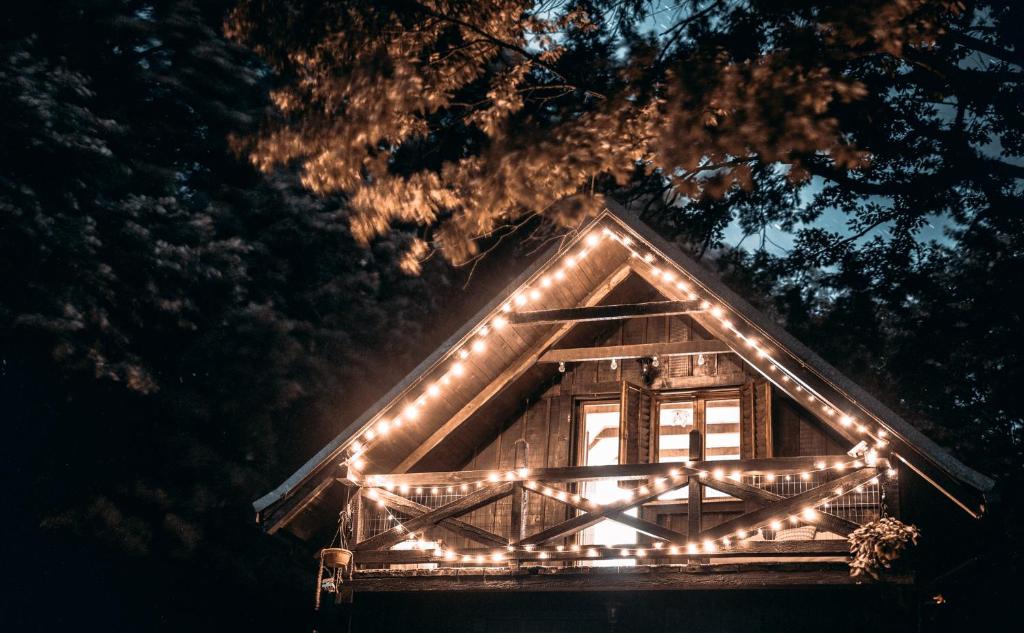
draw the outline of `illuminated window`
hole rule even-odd
[[[590,466],[618,464],[619,451],[619,405],[615,403],[583,404],[582,417],[584,430],[581,451],[582,464]],[[582,545],[612,545],[635,544],[637,539],[636,530],[619,523],[605,519],[592,527],[580,532],[578,542]],[[627,492],[618,486],[618,480],[608,479],[586,482],[582,486],[582,495],[592,501],[604,504],[625,498]],[[634,559],[601,561],[585,561],[581,563],[595,566],[621,566],[634,564]],[[626,513],[637,516],[635,507]]]
[[[733,460],[740,460],[740,407],[738,399],[722,399],[720,400],[707,400],[705,406],[705,460],[710,461]],[[705,488],[705,497],[726,497],[729,495],[710,488]]]
[[[691,399],[675,401],[665,401],[660,404],[658,412],[658,428],[659,440],[658,461],[663,463],[687,461],[691,459],[688,433],[695,429],[702,431],[704,442],[704,457],[705,461],[738,460],[740,456],[740,413],[739,400],[735,398],[706,399],[702,396]],[[687,486],[661,495],[658,500],[678,500],[688,498]],[[729,496],[705,487],[705,498]]]
[[[659,435],[658,454],[658,461],[663,463],[668,462],[683,462],[689,460],[689,434],[694,428],[694,401],[685,401],[683,402],[665,402],[659,407],[658,416],[658,431]],[[658,500],[670,500],[687,498],[688,494],[687,485],[659,496]]]

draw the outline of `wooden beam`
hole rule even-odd
[[[659,377],[657,384],[659,389],[701,389],[735,387],[742,386],[748,378],[741,372],[712,375],[686,376],[670,377]],[[621,388],[621,381],[605,381],[594,383],[584,382],[571,384],[567,391],[572,395],[581,396],[604,395],[619,395]],[[561,388],[563,394],[567,392],[564,384]]]
[[[512,499],[510,517],[510,539],[514,542],[521,540],[525,533],[525,521],[527,510],[526,497],[524,491],[524,485],[522,481],[513,482]]]
[[[796,474],[815,469],[817,462],[824,461],[829,464],[839,461],[846,462],[849,458],[833,455],[693,462],[689,467],[679,463],[666,463],[530,468],[523,477],[515,470],[479,470],[385,474],[365,474],[351,481],[363,486],[413,486],[474,484],[497,477],[508,481],[529,480],[550,482],[587,481],[609,478],[628,480],[644,479],[668,475],[673,470],[683,473],[702,470],[710,472],[720,468],[727,472],[737,470],[746,475],[762,475],[770,473],[777,475]],[[889,462],[881,457],[877,463],[878,468],[887,468]]]
[[[764,489],[730,479],[705,478],[704,483],[706,487],[713,488],[737,498],[762,506],[784,500],[786,497]],[[860,526],[853,522],[823,511],[819,511],[819,518],[815,525],[831,532],[845,536]]]
[[[464,570],[445,570],[459,573],[425,575],[379,572],[358,572],[350,583],[355,592],[500,592],[574,592],[740,590],[749,589],[836,586],[854,586],[864,581],[851,577],[846,564],[774,563],[770,564],[713,565],[706,568],[689,569],[677,566],[665,569],[644,567],[634,568],[587,568],[583,575],[576,568],[537,575],[533,569],[509,570],[492,573],[489,569],[471,575]],[[888,573],[882,577],[887,585],[909,585],[915,581],[912,574]]]
[[[697,474],[690,474],[688,482],[687,536],[692,542],[702,529],[702,505],[703,497],[702,478]],[[689,432],[689,447],[692,454],[697,460],[703,461],[704,457],[703,448],[703,437],[700,431],[695,429]]]
[[[504,546],[508,543],[507,539],[455,518],[447,518],[441,521],[438,525],[475,542],[491,546]],[[430,512],[431,508],[406,498],[381,489],[372,489],[371,498],[375,497],[389,508],[398,510],[412,517],[416,517]]]
[[[726,353],[732,352],[728,345],[718,340],[696,340],[688,341],[595,347],[555,349],[549,350],[542,355],[538,362],[547,363],[598,361],[602,360],[682,356],[689,356],[701,354]]]
[[[623,559],[622,550],[627,549],[632,555],[627,557],[642,560],[649,558],[675,560],[690,557],[685,548],[680,548],[674,553],[667,547],[657,548],[633,544],[581,546],[579,550],[564,549],[558,552],[548,547],[542,550],[527,551],[519,550],[508,552],[503,549],[487,548],[466,548],[457,550],[459,556],[469,556],[476,560],[476,556],[484,556],[486,564],[498,566],[492,555],[499,553],[505,560],[521,562],[546,562],[581,560],[602,560]],[[782,557],[823,556],[848,556],[849,544],[843,538],[819,541],[743,541],[709,555],[715,558],[729,558],[763,556]],[[461,560],[449,561],[432,550],[367,550],[353,552],[356,564],[420,564],[435,563],[447,567],[466,565]],[[644,550],[644,556],[637,557],[635,553],[638,548]]]
[[[476,490],[463,497],[407,521],[402,525],[389,529],[354,545],[352,550],[382,549],[387,548],[407,538],[408,533],[413,532],[428,526],[438,524],[444,519],[461,515],[476,509],[511,494],[512,486],[509,482]]]
[[[741,529],[751,531],[773,520],[782,520],[791,515],[798,515],[805,507],[814,507],[833,496],[837,488],[848,489],[864,483],[878,475],[878,468],[868,467],[827,482],[813,489],[735,518],[701,532],[699,539],[716,539],[727,536]]]
[[[665,568],[638,567],[632,568],[573,568],[537,574],[535,569],[503,570],[499,571],[481,570],[474,575],[463,569],[439,570],[448,574],[401,572],[357,572],[350,585],[357,592],[500,592],[570,592],[744,590],[772,587],[781,588],[835,586],[854,586],[864,582],[858,578],[851,578],[846,563],[769,563],[763,564],[715,565],[693,568],[677,566]],[[915,580],[912,574],[888,573],[882,577],[887,585],[910,585]]]
[[[454,432],[464,423],[485,403],[535,365],[540,356],[549,348],[563,338],[573,326],[570,322],[556,328],[533,347],[531,352],[522,354],[517,362],[506,369],[435,431],[403,460],[394,470],[400,473],[407,472],[442,442],[449,434]],[[630,275],[631,270],[628,264],[623,264],[600,285],[592,291],[580,302],[584,305],[593,305],[601,300]]]
[[[572,323],[595,321],[689,314],[702,311],[699,301],[663,301],[629,304],[601,305],[525,312],[514,312],[509,315],[509,323],[516,325],[531,325],[547,323],[574,322]]]
[[[633,528],[645,534],[676,544],[682,544],[686,542],[685,535],[671,529],[641,518],[635,517],[621,511],[609,514],[607,518]],[[526,482],[525,487],[533,492],[552,499],[575,509],[590,512],[600,508],[600,505],[584,497],[579,497],[578,501],[570,494],[565,491],[557,491],[551,490],[534,482]]]
[[[677,489],[686,484],[686,478],[680,476],[662,486],[648,486],[648,493],[644,493],[627,500],[620,500],[557,524],[523,539],[519,544],[539,544],[576,533],[591,526],[612,515],[642,504],[670,491]]]

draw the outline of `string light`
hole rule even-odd
[[[706,539],[700,543],[687,543],[687,554],[695,555],[703,551],[706,555],[724,549],[729,549],[748,538],[749,532],[744,529],[739,529],[733,534],[728,534],[716,539]],[[821,516],[814,507],[808,506],[796,514],[770,519],[762,526],[756,528],[755,534],[760,534],[763,526],[776,532],[782,528],[783,520],[797,526],[801,521],[814,524]],[[547,560],[552,553],[565,551],[565,546],[561,545],[546,549],[539,549],[533,544],[525,544],[518,547],[510,543],[506,548],[509,554],[521,552],[525,555],[535,556],[538,560]],[[846,492],[842,487],[837,487],[831,496],[819,502],[820,507],[828,508],[831,502],[844,494],[862,494],[867,486],[876,485],[881,475],[877,475]],[[390,529],[398,534],[408,533],[407,540],[414,540],[418,537],[415,532],[408,530],[385,506],[389,521],[398,524]],[[620,547],[615,551],[619,557],[645,557],[648,552],[643,548]],[[437,545],[433,550],[437,558],[452,562],[460,559],[458,552],[451,549],[443,550]],[[461,561],[465,563],[483,563],[487,557],[480,555],[475,556],[468,554],[461,555]],[[670,543],[666,553],[672,557],[681,554],[678,544]],[[590,546],[584,553],[586,557],[593,558],[601,556],[600,550]],[[503,553],[495,553],[490,556],[496,562],[507,560],[507,555]],[[651,546],[658,551],[665,551],[665,543],[657,541]],[[581,546],[574,543],[568,548],[574,553],[581,553]],[[405,483],[398,487],[404,493],[408,493],[410,487]],[[371,489],[367,494],[372,499],[378,498],[375,491]],[[420,495],[424,489],[418,486],[414,491]],[[889,469],[886,474],[894,476],[895,470]],[[419,549],[427,549],[424,544],[420,544]],[[379,482],[382,478],[377,476],[375,480]],[[439,490],[435,486],[431,492]],[[490,473],[496,477],[499,473]]]
[[[567,277],[566,272],[588,256],[590,251],[598,246],[604,238],[610,238],[625,248],[631,256],[644,262],[651,267],[651,275],[693,299],[700,299],[700,307],[721,323],[722,327],[752,348],[772,372],[779,372],[779,379],[784,383],[795,383],[792,388],[810,403],[821,402],[820,410],[827,416],[837,415],[836,407],[802,381],[798,380],[755,339],[742,333],[729,318],[725,308],[699,296],[692,286],[672,268],[676,264],[666,257],[663,262],[654,253],[647,251],[640,253],[633,248],[633,239],[627,235],[620,234],[606,225],[597,230],[588,231],[581,240],[586,246],[575,253],[565,256],[560,267],[552,273],[537,277],[532,288],[529,282],[517,290],[499,309],[499,313],[479,327],[473,340],[457,350],[454,355],[465,360],[471,351],[478,354],[484,353],[488,347],[482,338],[487,336],[492,328],[498,330],[507,326],[510,320],[501,313],[509,313],[517,306],[524,306],[530,301],[539,301],[543,296],[538,287],[548,288]],[[367,462],[360,455],[371,447],[366,445],[407,421],[415,421],[420,415],[418,408],[426,405],[426,397],[436,398],[440,395],[441,385],[447,386],[456,378],[463,376],[466,368],[462,362],[456,361],[438,381],[426,386],[423,393],[389,423],[379,421],[368,428],[348,445],[348,460],[359,468]],[[845,412],[838,417],[840,424],[872,439],[876,448],[887,447],[887,431],[881,427],[873,431]],[[696,365],[703,366],[706,362],[705,355],[699,352]],[[611,359],[612,370],[618,369],[618,359]],[[565,372],[565,362],[559,364],[559,372]],[[651,362],[657,367],[657,359]]]

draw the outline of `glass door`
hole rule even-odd
[[[581,464],[589,466],[618,464],[619,450],[619,403],[594,403],[582,405],[581,420],[583,429],[580,454]],[[635,544],[637,539],[636,531],[625,525],[606,519],[581,532],[578,537],[580,545],[614,545]],[[614,479],[583,482],[581,494],[592,501],[603,504],[626,498],[626,493]],[[603,561],[585,561],[582,563],[596,566],[618,566],[635,564],[632,559]],[[636,509],[630,509],[627,514],[637,515]]]

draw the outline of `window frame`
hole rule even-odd
[[[739,442],[738,451],[742,457],[743,436],[745,427],[742,422],[742,406],[741,389],[738,387],[672,390],[655,391],[655,403],[656,407],[652,419],[655,424],[660,420],[661,408],[665,403],[693,402],[694,419],[693,428],[699,431],[702,438],[706,440],[706,406],[708,401],[725,400],[733,399],[738,401],[739,413]],[[702,501],[713,503],[737,501],[733,496],[707,496],[707,490],[702,487]],[[679,499],[654,500],[646,504],[651,506],[681,504],[687,504],[689,500],[684,497]],[[673,462],[660,462],[660,438],[659,436],[659,448],[658,463],[675,463]],[[660,436],[660,423],[657,430]]]

